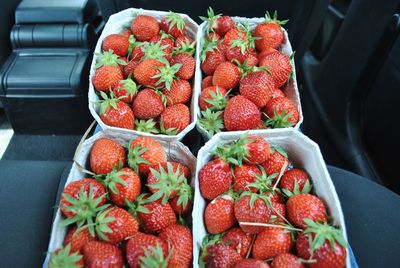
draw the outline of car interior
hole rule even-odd
[[[377,1],[369,0],[222,1],[112,0],[8,0],[1,1],[0,32],[0,184],[0,245],[1,267],[39,267],[43,264],[49,240],[55,210],[71,166],[76,147],[93,120],[88,108],[88,95],[89,71],[95,45],[109,16],[130,7],[186,13],[199,24],[209,5],[219,13],[247,17],[263,17],[266,10],[277,10],[280,17],[289,19],[286,27],[295,55],[295,64],[304,120],[299,130],[319,145],[342,205],[350,245],[359,267],[396,267],[400,261],[400,228],[400,183],[396,161],[400,146],[397,134],[400,117],[396,102],[400,95],[400,0]],[[194,128],[182,141],[195,155],[205,141]]]

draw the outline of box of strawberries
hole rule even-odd
[[[193,243],[191,227],[192,223],[191,213],[193,204],[193,177],[195,173],[196,159],[185,145],[179,142],[157,141],[150,137],[139,136],[123,133],[117,133],[106,130],[96,134],[78,146],[75,162],[69,174],[52,227],[52,231],[44,267],[122,267],[127,264],[131,267],[166,267],[167,262],[174,267],[190,267],[192,263]]]
[[[341,206],[333,184],[328,173],[318,145],[296,130],[279,130],[271,132],[257,130],[248,135],[235,133],[217,134],[199,151],[197,161],[197,172],[195,182],[195,196],[193,216],[194,252],[194,265],[209,267],[307,267],[319,268],[326,267],[351,267],[347,243],[346,230]]]
[[[158,140],[179,140],[194,127],[197,116],[197,106],[194,99],[196,95],[195,80],[197,76],[195,72],[195,43],[198,26],[188,15],[170,12],[154,11],[130,8],[115,14],[110,17],[97,43],[90,71],[89,96],[89,108],[92,115],[102,128],[120,132],[153,137],[157,136]]]
[[[210,8],[208,12],[208,17],[201,17],[204,21],[199,28],[197,38],[197,68],[201,78],[196,80],[201,91],[196,91],[199,108],[198,115],[197,128],[207,140],[217,132],[261,129],[290,128],[298,129],[303,120],[299,94],[296,79],[296,74],[292,48],[286,31],[283,27],[286,22],[278,19],[276,12],[272,14],[267,12],[265,18],[248,18],[224,16],[217,14]]]

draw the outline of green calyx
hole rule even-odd
[[[219,145],[216,150],[216,155],[217,155],[222,159],[227,162],[234,165],[242,166],[243,160],[247,160],[248,155],[249,157],[249,152],[247,146],[247,144],[251,143],[253,141],[252,139],[248,139],[248,135],[244,134],[236,141],[232,143],[227,144]]]
[[[185,53],[191,56],[193,56],[195,52],[195,42],[190,43],[190,41],[186,39],[185,41],[181,43],[181,47],[175,47],[172,53],[172,55],[176,55],[181,53]]]
[[[283,21],[278,20],[278,15],[276,9],[271,17],[271,13],[270,15],[269,11],[266,11],[265,17],[265,21],[268,22],[274,22],[281,26],[286,24],[289,20],[281,20]]]
[[[61,222],[61,226],[65,227],[76,222],[78,229],[83,227],[86,223],[91,236],[95,236],[94,222],[93,220],[99,212],[103,210],[110,205],[106,205],[98,206],[106,195],[104,194],[94,199],[93,188],[90,184],[90,189],[88,195],[82,186],[77,199],[67,194],[63,193],[62,197],[72,205],[68,206],[64,206],[63,209],[70,212],[76,214],[72,217],[66,219]]]
[[[282,189],[282,192],[288,197],[290,197],[297,194],[306,194],[310,192],[312,188],[312,186],[310,182],[310,180],[307,180],[303,187],[301,191],[300,191],[299,187],[300,188],[298,183],[296,179],[294,182],[294,185],[293,192],[290,191],[286,189]]]
[[[286,158],[288,158],[287,152],[282,148],[278,146],[274,145],[271,145],[270,149],[270,153],[272,154],[276,151],[277,152],[281,155]]]
[[[265,170],[262,166],[258,166],[261,171],[261,175],[259,174],[255,174],[256,180],[257,178],[256,182],[248,184],[247,187],[249,188],[253,188],[257,189],[258,192],[262,194],[266,194],[266,193],[270,194],[274,193],[274,191],[271,187],[272,184],[274,179],[278,177],[280,175],[277,173],[272,174],[268,177],[265,171]]]
[[[132,140],[129,144],[128,157],[128,164],[130,168],[131,168],[137,173],[139,172],[139,168],[138,165],[141,164],[149,164],[149,162],[141,157],[142,154],[149,150],[149,148],[143,147],[139,145],[136,145],[133,149],[131,146]]]
[[[217,235],[208,234],[203,238],[201,247],[200,251],[199,266],[203,268],[206,267],[205,258],[209,255],[207,251],[207,247],[210,246],[223,243],[222,242],[222,240],[223,234],[215,234]]]
[[[167,130],[164,126],[164,121],[161,117],[160,124],[160,133],[171,136],[176,135],[178,134],[179,130],[180,129],[174,128],[167,128]]]
[[[103,66],[114,66],[118,67],[120,65],[127,65],[127,63],[125,61],[121,60],[119,56],[115,54],[114,54],[113,50],[108,50],[110,51],[105,51],[102,53],[96,53],[94,54],[98,57],[97,62],[95,65],[96,70],[97,69]]]
[[[109,190],[115,194],[119,194],[119,192],[117,188],[116,187],[117,184],[119,184],[126,187],[127,185],[126,181],[125,181],[120,177],[128,174],[124,173],[126,172],[114,170],[112,172],[108,173],[103,181],[101,181],[102,184],[106,186]]]
[[[152,247],[144,250],[144,256],[139,257],[138,267],[147,268],[166,268],[168,264],[169,260],[171,256],[172,250],[169,253],[167,257],[164,257],[164,253],[159,243],[157,243],[155,247]]]
[[[220,111],[211,111],[213,110],[207,108],[206,110],[201,112],[201,116],[198,121],[199,125],[205,129],[206,129],[209,136],[210,137],[211,137],[216,133],[220,132],[225,128],[223,122],[222,113],[224,112]]]
[[[244,55],[246,51],[249,51],[248,46],[246,41],[239,39],[235,39],[230,42],[230,48],[232,48],[239,47],[240,49],[241,54]]]
[[[111,208],[101,211],[98,215],[97,214],[95,228],[97,236],[102,240],[105,241],[109,241],[108,236],[107,238],[106,234],[112,234],[113,232],[113,230],[109,227],[109,223],[111,223],[115,221],[115,218],[113,217],[108,217],[107,214],[113,209]]]
[[[186,177],[183,182],[180,186],[177,194],[178,198],[176,203],[178,206],[182,205],[182,208],[185,209],[189,203],[189,201],[193,202],[193,191],[192,187],[188,184]]]
[[[132,54],[133,49],[138,46],[141,46],[145,43],[137,41],[136,40],[134,36],[135,35],[130,35],[128,41],[129,39],[128,55],[127,57],[130,58]]]
[[[160,67],[156,67],[159,71],[159,73],[151,77],[152,78],[159,78],[159,79],[156,83],[156,85],[161,85],[159,84],[165,83],[166,90],[170,90],[173,80],[177,78],[176,77],[175,75],[179,70],[182,66],[183,65],[179,63],[172,66],[170,66],[169,62],[166,60],[159,60],[165,65]]]
[[[175,26],[176,26],[178,30],[182,32],[185,28],[186,24],[185,25],[185,20],[178,14],[171,11],[170,11],[168,15],[166,15],[166,21],[168,22],[169,26],[169,31]]]
[[[100,91],[100,94],[103,99],[96,102],[100,104],[100,115],[102,115],[107,112],[107,111],[110,107],[116,110],[118,110],[118,106],[117,105],[120,100],[114,96],[113,92],[110,89],[110,93],[111,97],[108,97],[107,94],[102,91]]]
[[[275,108],[274,110],[274,117],[270,118],[267,119],[266,123],[273,128],[282,128],[289,127],[293,126],[293,122],[287,120],[292,116],[292,112],[287,113],[285,109],[282,109],[281,113],[279,114]]]
[[[77,268],[82,267],[76,264],[84,257],[77,252],[70,252],[71,248],[71,244],[67,244],[66,246],[60,249],[56,254],[56,252],[52,252],[49,264],[49,268]]]
[[[213,111],[224,110],[226,106],[229,93],[231,92],[229,91],[224,95],[223,96],[218,86],[216,86],[216,88],[215,92],[213,91],[209,91],[211,98],[206,98],[203,100],[212,106],[210,107],[208,108]]]
[[[161,45],[161,41],[156,42],[158,43],[149,43],[145,46],[143,46],[142,51],[143,51],[145,55],[143,56],[142,60],[151,58],[154,59],[158,59],[162,58],[166,56],[166,54],[164,50],[165,49],[169,46],[167,45]]]
[[[288,85],[290,81],[294,75],[295,65],[294,61],[295,51],[293,51],[291,55],[290,54],[289,58],[291,69],[291,71],[288,77],[287,81]]]
[[[128,209],[128,212],[132,215],[139,221],[138,217],[137,216],[137,212],[143,213],[146,214],[150,213],[150,210],[143,205],[150,203],[149,202],[147,198],[148,194],[146,193],[144,193],[140,195],[132,202],[127,201],[129,200],[125,200],[125,203]]]
[[[269,196],[263,193],[256,193],[245,191],[240,195],[240,199],[241,198],[245,196],[249,196],[250,198],[250,209],[253,209],[254,207],[255,201],[258,199],[260,199],[265,202],[265,203],[267,207],[271,207],[272,203]]]
[[[200,57],[202,62],[204,62],[205,61],[207,52],[212,52],[217,51],[219,50],[218,45],[222,42],[218,41],[217,41],[215,36],[212,36],[209,40],[203,39],[202,38],[201,45],[202,49]]]
[[[156,123],[154,120],[150,119],[146,120],[142,119],[136,119],[135,122],[135,130],[142,132],[149,133],[157,134],[159,131],[156,127]]]
[[[310,234],[314,233],[315,235],[311,242],[310,251],[311,255],[324,244],[325,241],[328,241],[330,245],[332,250],[334,251],[335,241],[339,243],[342,247],[347,248],[347,243],[341,231],[335,227],[331,226],[327,223],[319,223],[315,222],[308,218],[304,219],[304,221],[308,227],[304,232],[304,234]]]
[[[127,91],[126,97],[127,95],[127,97],[132,96],[132,97],[137,95],[139,87],[140,89],[140,85],[138,86],[129,76],[128,78],[119,82],[122,86],[122,89]]]
[[[207,11],[207,16],[209,17],[200,16],[199,18],[203,21],[207,22],[206,30],[207,32],[214,31],[214,29],[216,25],[216,20],[222,16],[222,14],[216,14],[216,15],[211,7],[209,7]]]

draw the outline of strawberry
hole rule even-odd
[[[237,262],[235,266],[235,268],[268,268],[270,267],[265,261],[257,260],[259,259],[254,259],[248,258],[250,259],[243,259]]]
[[[63,246],[65,247],[70,244],[70,253],[77,252],[81,253],[82,250],[84,245],[91,241],[95,240],[96,238],[91,235],[89,231],[89,229],[85,228],[78,231],[77,230],[77,226],[73,226],[68,232],[64,239]]]
[[[163,258],[166,258],[168,254],[168,246],[166,242],[159,238],[153,235],[141,233],[139,232],[129,239],[126,245],[126,254],[127,260],[131,268],[135,268],[142,267],[141,265],[145,256],[145,253],[150,251],[158,246],[161,249]]]
[[[137,82],[142,85],[150,86],[155,87],[159,79],[153,76],[160,74],[160,70],[157,68],[165,66],[164,65],[164,63],[160,61],[155,59],[150,58],[142,61],[134,70],[134,77]]]
[[[225,34],[222,44],[229,46],[230,46],[232,41],[235,40],[241,40],[245,41],[246,39],[246,33],[242,30],[236,27],[232,28]]]
[[[234,266],[238,261],[242,259],[242,257],[231,247],[227,245],[223,244],[214,244],[216,245],[211,245],[206,247],[205,250],[202,260],[203,262],[207,263],[207,267],[223,268],[228,267],[234,267]]]
[[[266,227],[263,231],[258,234],[254,242],[252,250],[252,256],[257,259],[261,259],[265,260],[268,259],[273,258],[278,255],[284,253],[289,253],[293,245],[292,236],[290,232],[288,232],[284,229],[272,227]]]
[[[96,241],[91,241],[85,245],[83,249],[85,266],[86,267],[90,268],[105,267],[122,268],[124,263],[123,255],[119,248],[116,246],[108,243]]]
[[[154,118],[160,115],[164,111],[165,107],[162,99],[160,95],[153,90],[148,88],[145,88],[138,93],[132,104],[132,109],[135,117],[142,119],[147,119]]]
[[[282,172],[286,172],[288,168],[289,162],[287,154],[282,148],[276,147],[271,147],[270,157],[263,163],[262,164],[263,168],[264,168],[267,175],[270,176],[275,173],[279,174],[280,173],[283,166],[286,165],[286,168]]]
[[[179,14],[172,12],[168,14],[161,20],[160,25],[161,29],[176,38],[180,36],[184,36],[186,32],[186,25],[185,21]]]
[[[288,253],[284,253],[278,255],[274,258],[272,263],[271,268],[304,268],[304,266],[301,262],[298,257],[292,254]]]
[[[326,216],[327,212],[324,204],[321,199],[313,195],[309,194],[298,194],[290,197],[286,203],[289,221],[295,226],[301,228],[305,228],[306,226],[304,219],[308,218],[314,221],[319,221],[326,222],[327,218]]]
[[[119,67],[115,66],[102,66],[96,70],[92,78],[92,82],[95,89],[99,91],[102,91],[107,93],[113,88],[118,85],[119,81],[123,79],[123,75]]]
[[[138,15],[132,20],[131,27],[132,34],[140,41],[148,41],[159,33],[160,27],[156,19],[150,16],[144,15]]]
[[[186,53],[180,53],[173,56],[172,55],[171,61],[171,65],[180,64],[183,66],[177,71],[176,75],[178,78],[188,80],[193,77],[195,68],[196,61],[195,61],[194,57]]]
[[[279,98],[274,98],[270,100],[264,108],[264,112],[266,113],[269,118],[266,123],[275,128],[290,127],[296,125],[299,120],[299,112],[294,102],[289,99],[285,97],[277,97]]]
[[[213,85],[217,85],[225,88],[228,89],[234,88],[238,83],[240,79],[240,72],[238,67],[232,63],[230,62],[221,62],[217,67],[213,75]]]
[[[131,103],[136,96],[138,92],[138,88],[139,88],[133,80],[129,78],[120,81],[117,86],[113,88],[113,92],[116,97],[120,100],[126,103]]]
[[[132,62],[133,61],[138,62],[142,61],[142,60],[145,55],[145,54],[144,50],[143,50],[145,46],[143,46],[149,44],[146,42],[143,43],[138,44],[134,47],[133,47],[130,58]]]
[[[209,162],[202,167],[199,173],[199,185],[202,196],[206,199],[211,200],[228,190],[231,185],[232,181],[232,176],[229,165],[228,163],[221,159],[216,159]]]
[[[162,50],[166,56],[170,56],[173,50],[175,43],[171,36],[167,34],[163,33],[165,34],[160,34],[155,36],[150,40],[150,44],[155,44],[159,43],[159,46],[163,48]],[[157,59],[159,57],[152,57]],[[148,47],[148,46],[144,48],[147,49]]]
[[[132,34],[131,30],[128,28],[124,28],[122,32],[120,34],[129,38]]]
[[[242,229],[238,227],[234,227],[227,231],[222,238],[222,242],[225,244],[229,245],[231,247],[236,251],[244,258],[246,257],[250,249],[252,241],[252,235],[248,234],[245,233]]]
[[[211,86],[203,89],[200,95],[199,100],[199,105],[201,109],[202,110],[206,110],[208,107],[212,110],[222,110],[225,108],[227,101],[227,97],[228,97],[226,89],[220,86]]]
[[[164,66],[158,67],[156,67],[158,73],[153,76],[154,79],[158,79],[154,86],[163,87],[164,87],[168,90],[170,90],[173,81],[179,78],[176,76],[177,72],[181,69],[182,65],[181,63],[177,63],[171,66],[169,62],[163,58]]]
[[[271,99],[281,97],[286,97],[285,93],[281,90],[277,88],[276,88],[272,91],[271,95]]]
[[[107,51],[111,50],[117,55],[121,57],[125,56],[128,52],[129,44],[129,40],[126,36],[118,34],[112,34],[107,36],[106,36],[103,41],[102,46],[103,51]]]
[[[253,67],[258,66],[259,61],[257,57],[257,56],[252,53],[249,53],[247,57],[243,63],[243,64],[247,63],[245,64],[249,67]]]
[[[240,84],[240,94],[242,95],[251,101],[259,108],[261,108],[265,106],[271,98],[272,93],[275,88],[275,84],[272,78],[268,73],[261,71],[256,71],[258,72],[253,72],[244,76]]]
[[[84,267],[83,256],[79,254],[80,253],[75,251],[75,252],[71,250],[71,246],[72,245],[68,244],[62,248],[55,250],[51,255],[50,260],[48,266],[50,268],[68,267],[75,268],[79,268]]]
[[[168,107],[161,113],[160,120],[161,132],[170,135],[175,135],[179,133],[185,129],[190,123],[190,109],[185,105],[179,103]]]
[[[213,40],[213,39],[217,41],[221,40],[221,36],[215,32],[210,32],[205,36],[205,40],[208,41]]]
[[[245,163],[254,165],[261,164],[267,160],[270,156],[270,146],[268,142],[263,138],[258,136],[249,136],[244,139],[242,144],[242,139],[240,139],[236,142],[240,145],[244,145],[243,146],[245,150],[245,154],[244,161]]]
[[[270,47],[268,47],[266,48],[260,52],[257,56],[259,61],[266,56],[273,53],[278,52],[278,50],[274,48]]]
[[[90,167],[93,172],[97,174],[106,174],[111,172],[115,168],[124,166],[126,162],[126,157],[125,152],[122,146],[118,143],[113,140],[106,138],[101,138],[96,140],[93,145],[91,149],[89,157]]]
[[[224,232],[230,228],[234,225],[236,221],[234,213],[234,202],[232,197],[228,195],[222,195],[224,196],[217,197],[210,202],[205,209],[204,214],[204,220],[207,231],[212,234],[218,234]]]
[[[259,51],[262,51],[271,47],[277,49],[283,41],[284,37],[283,31],[281,25],[286,24],[288,20],[280,21],[277,18],[277,12],[275,11],[272,18],[268,11],[265,15],[265,22],[257,25],[254,30],[254,36],[261,38],[255,41],[256,46]]]
[[[96,57],[97,57],[95,67],[97,69],[104,66],[112,66],[119,67],[119,69],[120,69],[127,64],[127,60],[126,57],[120,57],[117,55],[111,50],[107,51],[103,51],[102,53],[95,53]]]
[[[180,48],[185,44],[191,44],[193,43],[193,39],[190,37],[186,35],[182,36],[180,36],[175,39],[175,47]]]
[[[134,124],[135,118],[134,114],[132,110],[128,104],[115,98],[113,92],[110,99],[104,92],[100,92],[103,99],[99,101],[100,107],[100,112],[99,112],[101,120],[107,125],[115,127],[124,128],[134,130]]]
[[[102,183],[108,187],[109,191],[109,197],[113,203],[119,206],[125,206],[125,200],[132,202],[141,192],[141,181],[139,176],[132,169],[128,168],[122,168],[120,171],[114,170],[110,173],[108,173]]]
[[[203,79],[201,83],[201,89],[203,90],[208,87],[212,86],[212,76],[210,75],[208,76],[207,76],[204,78]]]
[[[254,129],[258,127],[259,122],[261,118],[261,114],[256,105],[246,98],[240,95],[232,98],[228,100],[224,113],[224,123],[227,130],[229,131]]]
[[[173,268],[180,268],[191,267],[193,255],[193,241],[192,234],[190,229],[180,225],[174,224],[167,227],[159,234],[159,238],[163,240],[167,243],[171,255],[168,263],[168,267]]]
[[[220,14],[215,15],[213,10],[210,6],[207,12],[208,17],[199,17],[204,21],[206,21],[208,25],[207,26],[208,31],[215,31],[218,35],[223,36],[231,29],[234,28],[235,24],[232,18],[228,16],[223,16]]]
[[[121,208],[112,206],[99,213],[96,218],[96,227],[95,225],[97,235],[100,239],[109,243],[114,244],[118,243],[122,241],[128,237],[133,235],[138,232],[139,227],[138,223],[134,217],[125,210]]]
[[[125,78],[127,78],[131,75],[133,76],[134,71],[136,68],[140,63],[140,61],[136,61],[132,60],[127,63],[127,64],[123,69],[123,73]]]
[[[144,55],[141,60],[150,59],[154,59],[158,60],[163,59],[170,60],[170,56],[173,48],[173,41],[168,38],[165,38],[161,40],[161,39],[157,42],[152,42],[143,44],[141,50],[143,51]],[[153,36],[152,40],[158,39],[159,36],[155,36],[155,39]],[[170,41],[165,41],[168,40]]]
[[[316,262],[309,263],[307,267],[314,268],[330,267],[333,268],[341,268],[346,266],[346,242],[340,230],[328,225],[327,223],[316,223],[309,219],[306,219],[307,229],[297,237],[296,249],[299,256],[304,259],[312,259]]]
[[[187,215],[190,211],[192,207],[193,203],[193,190],[188,183],[183,183],[179,188],[179,190],[176,196],[172,198],[169,202],[172,208],[176,214],[181,215]]]
[[[297,194],[300,193],[309,193],[311,189],[310,180],[310,178],[308,174],[304,171],[300,169],[296,168],[294,168],[284,173],[279,183],[279,187],[289,196],[291,196],[291,193]]]
[[[129,144],[128,159],[128,164],[136,173],[140,172],[140,174],[147,175],[150,168],[166,161],[167,157],[163,147],[159,142],[149,137],[139,137],[129,142],[131,143]]]
[[[290,58],[284,54],[278,51],[279,52],[272,53],[267,55],[260,59],[259,64],[261,66],[267,66],[268,71],[270,72],[273,79],[276,87],[281,87],[286,83],[288,82],[290,76],[292,71],[292,67],[290,62]]]
[[[163,93],[166,99],[167,106],[171,106],[175,104],[181,103],[184,104],[190,101],[190,99],[192,95],[192,88],[190,84],[187,80],[182,80],[178,79],[180,80],[175,80],[172,82],[170,90],[165,89],[164,88]]]
[[[286,205],[281,203],[281,201],[279,202],[275,202],[271,201],[271,209],[270,207],[271,215],[270,222],[273,222],[274,224],[281,223],[285,223],[285,219],[287,218],[286,209]],[[270,194],[270,199],[272,200],[273,195]]]
[[[219,51],[208,51],[210,52],[206,52],[205,57],[201,64],[201,68],[206,75],[213,75],[218,65],[225,61],[225,57],[224,54]]]
[[[235,192],[239,192],[250,191],[255,192],[258,190],[253,187],[247,187],[247,185],[256,181],[257,179],[256,174],[261,175],[261,171],[256,167],[258,166],[248,165],[235,165],[233,173],[233,191]]]

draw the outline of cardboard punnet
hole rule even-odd
[[[196,76],[195,86],[198,90],[194,93],[197,94],[195,97],[196,106],[198,106],[198,99],[201,93],[201,82],[203,78],[203,74],[200,67],[201,63],[200,54],[201,56],[201,40],[205,39],[205,34],[207,23],[203,22],[199,27],[197,36],[196,45],[196,62],[197,60],[196,70],[197,78]],[[299,122],[295,126],[290,128],[298,129],[303,121],[303,116],[301,106],[300,97],[297,84],[296,71],[294,67],[294,58],[293,60],[293,74],[292,78],[287,86],[283,90],[286,96],[294,102],[299,112]],[[232,17],[235,22],[240,23],[249,24],[250,29],[254,29],[256,25],[265,21],[265,18],[252,18],[236,17]],[[283,43],[280,48],[281,52],[288,56],[292,55],[293,51],[289,40],[288,35],[286,30],[284,30],[284,39]],[[202,135],[205,140],[209,140],[210,137],[205,129],[201,126],[197,122],[196,127]],[[278,129],[266,129],[265,132],[273,132]],[[200,117],[201,113],[200,107],[197,110],[197,116]],[[228,132],[227,130],[222,133]]]
[[[334,224],[339,226],[348,242],[343,213],[341,207],[336,191],[327,169],[318,145],[307,137],[296,130],[290,129],[287,130],[281,129],[273,132],[267,132],[260,130],[253,131],[250,135],[262,136],[272,145],[276,145],[281,147],[286,150],[291,161],[294,165],[307,171],[311,178],[315,194],[324,201],[327,206],[328,212],[333,218]],[[234,141],[240,138],[246,132],[228,132],[226,133],[218,133],[199,150],[197,158],[197,171],[195,179],[195,193],[194,206],[192,214],[193,222],[197,223],[193,227],[193,236],[194,250],[193,261],[194,267],[197,267],[199,259],[199,251],[202,240],[207,233],[204,224],[203,213],[206,205],[206,201],[201,195],[199,187],[198,173],[205,164],[210,161],[218,144],[222,144]],[[347,249],[346,267],[350,268],[350,262],[349,253]]]
[[[193,80],[192,87],[192,94],[190,107],[191,119],[191,123],[182,131],[176,135],[151,134],[127,129],[109,126],[102,121],[99,115],[99,105],[95,102],[99,100],[99,98],[92,84],[92,78],[95,72],[95,66],[97,59],[96,53],[100,53],[103,40],[108,35],[122,32],[125,27],[129,27],[132,20],[135,14],[148,15],[155,17],[159,21],[166,16],[170,12],[130,8],[122,11],[115,14],[111,15],[96,45],[90,70],[89,81],[89,90],[88,94],[89,104],[89,109],[94,119],[98,122],[102,129],[109,129],[121,133],[129,133],[142,136],[147,136],[155,138],[158,140],[172,141],[177,140],[181,140],[188,132],[194,128],[197,119],[198,109],[196,98],[198,94],[197,91],[201,89],[194,86],[201,83],[196,83],[196,79],[200,79],[199,77],[200,73],[196,69]],[[196,38],[198,28],[198,24],[185,14],[179,14],[185,19],[188,35],[195,40]]]
[[[75,160],[79,165],[88,169],[89,161],[88,159],[91,148],[94,142],[99,139],[105,137],[116,141],[126,148],[131,140],[140,136],[124,133],[118,133],[108,130],[98,132],[98,133],[83,142],[78,152],[77,152]],[[178,141],[171,142],[163,141],[158,141],[161,143],[167,154],[168,160],[173,160],[188,166],[192,175],[192,187],[194,184],[194,177],[196,165],[196,159],[187,147]],[[58,207],[56,214],[54,221],[53,221],[48,251],[43,267],[48,267],[48,263],[50,258],[50,253],[61,246],[66,235],[67,229],[68,228],[59,226],[63,217],[60,210]],[[67,185],[72,182],[85,178],[88,176],[79,169],[77,164],[75,162],[72,166],[65,185]]]

